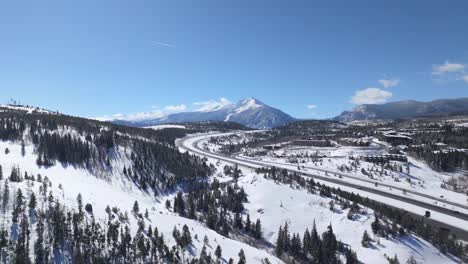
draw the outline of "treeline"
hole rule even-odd
[[[429,144],[437,142],[441,142],[454,147],[461,148],[468,148],[468,127],[457,127],[452,124],[446,124],[434,125],[430,127],[424,126],[420,126],[416,125],[410,126],[410,128],[415,129],[419,129],[420,131],[412,134],[413,144],[419,145],[422,144]],[[427,129],[427,131],[424,130]]]
[[[419,129],[420,131],[411,134],[412,142],[407,151],[411,155],[417,158],[425,160],[431,167],[444,171],[452,171],[458,168],[468,169],[468,153],[463,149],[468,149],[468,128],[464,127],[457,127],[452,124],[434,124],[429,127],[417,123],[411,126],[412,129]],[[439,145],[435,143],[444,143],[447,147]]]
[[[416,158],[425,160],[430,166],[439,170],[446,171],[452,171],[458,168],[468,169],[468,153],[462,150],[454,149],[445,150],[441,150],[440,147],[431,143],[426,145],[416,145],[412,146],[408,149],[408,153]]]
[[[165,134],[173,132],[175,136],[184,136],[179,133],[163,130],[159,131],[126,127],[81,118],[59,115],[35,114],[28,114],[12,111],[14,112],[0,112],[0,140],[16,141],[21,143],[23,156],[25,149],[25,141],[34,145],[34,152],[37,157],[36,162],[38,166],[53,166],[58,162],[102,172],[111,171],[114,165],[113,161],[118,154],[123,153],[130,156],[132,164],[125,169],[128,176],[144,189],[150,188],[156,193],[161,190],[172,188],[178,184],[189,181],[197,177],[211,175],[215,169],[207,165],[206,161],[196,156],[185,153],[181,153],[173,146],[174,138]],[[7,148],[5,154],[10,153]]]

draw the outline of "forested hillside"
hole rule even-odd
[[[121,151],[128,156],[129,162],[122,168],[122,172],[134,181],[144,190],[158,191],[173,187],[177,184],[197,177],[210,175],[213,171],[204,161],[197,157],[180,153],[174,146],[174,139],[185,135],[187,131],[181,129],[157,130],[126,127],[92,120],[51,113],[31,113],[20,110],[4,109],[0,114],[0,139],[6,141],[14,141],[34,146],[34,152],[37,157],[36,161],[37,165],[47,167],[60,163],[83,168],[93,171],[97,171],[96,175],[104,177],[111,177],[111,172],[118,167],[113,161]]]

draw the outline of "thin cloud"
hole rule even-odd
[[[466,72],[466,65],[461,63],[453,63],[446,61],[445,63],[438,65],[433,65],[432,68],[432,74],[431,74],[433,82],[440,84],[445,84],[451,82],[459,81],[461,80],[466,82],[465,76],[467,75]]]
[[[129,114],[121,114],[107,115],[102,117],[92,118],[101,121],[107,121],[120,120],[134,122],[151,119],[161,118],[170,114],[180,112],[186,110],[187,106],[183,104],[178,105],[168,105],[162,108],[163,109],[156,108],[152,106],[153,110],[148,112],[140,112]]]
[[[468,82],[468,75],[466,75],[461,78],[464,80],[467,84]]]
[[[167,113],[161,110],[153,110],[155,111],[147,112],[141,112],[130,114],[121,114],[107,115],[100,117],[92,118],[101,121],[106,121],[121,120],[126,121],[135,122],[148,119],[160,118],[166,115]]]
[[[383,79],[378,80],[378,81],[384,88],[388,88],[393,87],[398,85],[400,81],[399,79],[385,78]]]
[[[394,95],[392,93],[378,88],[374,88],[370,87],[365,89],[356,91],[352,98],[351,98],[350,102],[354,104],[379,104],[384,103]]]
[[[318,107],[316,106],[318,105],[311,104],[307,105],[307,108],[310,109],[315,109]]]
[[[187,106],[183,104],[179,104],[181,105],[169,105],[164,108],[164,110],[171,111],[183,111],[187,109]]]
[[[432,73],[436,75],[444,74],[449,73],[459,73],[464,71],[465,67],[465,65],[458,63],[451,63],[447,61],[443,64],[437,65],[433,65],[432,70],[433,68]]]
[[[207,111],[211,111],[222,108],[223,107],[232,103],[227,99],[223,97],[218,100],[219,101],[213,100],[201,102],[195,102],[194,105],[198,108],[194,111],[204,112]]]
[[[152,44],[155,45],[167,47],[176,48],[176,46],[172,44],[167,43],[158,41],[151,41]]]

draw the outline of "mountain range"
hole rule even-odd
[[[423,117],[437,117],[464,114],[468,114],[468,98],[459,98],[457,99],[442,99],[425,102],[410,100],[392,102],[384,104],[365,104],[357,106],[350,111],[345,111],[333,118],[335,121],[348,122],[360,120],[392,119],[399,119]]]
[[[246,98],[235,103],[221,104],[212,107],[189,112],[182,112],[170,114],[162,117],[150,118],[134,119],[127,117],[111,120],[113,123],[118,124],[137,127],[147,127],[165,124],[184,123],[210,121],[235,122],[251,128],[262,129],[269,129],[287,124],[291,122],[299,120],[276,108],[267,105],[255,98]],[[382,104],[365,104],[357,106],[349,111],[344,111],[339,115],[330,119],[335,121],[348,122],[363,120],[394,119],[416,118],[423,117],[436,117],[468,114],[468,96],[467,98],[447,99],[442,99],[425,102],[410,100],[399,101]]]
[[[223,121],[236,122],[251,128],[264,129],[268,129],[286,124],[295,120],[296,119],[278,109],[269,106],[255,98],[249,98],[238,101],[238,102],[225,105],[219,105],[213,108],[189,112],[182,112],[171,114],[158,118],[153,118],[135,121],[122,119],[113,120],[112,122],[119,124],[141,127],[153,126],[155,125],[173,123],[198,122],[203,121]]]

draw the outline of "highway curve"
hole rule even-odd
[[[263,167],[272,167],[283,168],[289,171],[298,173],[304,176],[313,178],[323,182],[327,182],[375,194],[424,208],[428,210],[451,216],[463,220],[468,221],[468,214],[435,205],[430,203],[391,193],[345,181],[338,178],[329,177],[282,167],[286,164],[272,164],[268,162],[247,160],[234,157],[230,157],[215,153],[209,152],[198,147],[198,142],[202,140],[207,136],[218,136],[223,134],[209,134],[202,136],[203,135],[190,136],[177,140],[176,145],[182,149],[199,155],[216,159],[240,166],[252,169],[255,169]],[[468,230],[458,228],[449,224],[427,218],[427,221],[436,226],[447,228],[457,235],[458,238],[468,241]],[[193,145],[187,143],[187,141],[199,137],[201,139],[196,140]],[[434,197],[430,196],[429,198],[433,199]],[[417,216],[416,214],[411,213],[412,215]],[[338,173],[332,172],[330,172],[336,174]],[[443,202],[448,203],[445,200]]]

